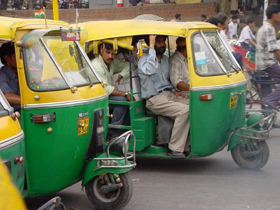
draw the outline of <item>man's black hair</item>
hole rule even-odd
[[[181,14],[175,14],[175,18],[178,19],[181,17]]]
[[[248,17],[247,21],[247,25],[251,24],[249,23],[254,23],[255,21],[256,20],[252,17]]]
[[[238,19],[238,15],[233,15],[232,17],[232,21],[234,19]]]
[[[207,16],[204,14],[202,14],[201,17],[207,19]]]
[[[217,17],[220,21],[221,24],[224,24],[225,23],[227,19],[227,15],[223,13],[219,13],[218,12]]]
[[[210,17],[205,21],[212,24],[218,26],[218,25],[220,22],[220,20],[216,17],[212,16]]]
[[[9,43],[5,43],[1,45],[0,51],[0,55],[2,64],[6,65],[7,63],[5,57],[6,56],[11,56],[15,53],[14,44],[11,42],[7,42]]]
[[[105,47],[105,49],[109,50],[113,50],[113,45],[111,44],[105,43],[103,43],[99,45],[98,48],[99,53],[100,53],[103,46]]]
[[[266,15],[268,19],[271,19],[274,13],[275,14],[276,14],[280,12],[280,8],[279,5],[277,5],[273,4],[269,6],[266,11]]]

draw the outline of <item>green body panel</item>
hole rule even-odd
[[[145,106],[145,102],[146,101],[143,100],[134,102],[131,103],[130,112],[130,120],[132,128],[133,131],[136,137],[136,151],[138,152],[155,143],[156,139],[155,134],[156,125],[155,127],[155,119],[152,117],[147,117],[146,115]],[[133,142],[134,141],[130,141],[130,148],[128,149],[132,150]]]
[[[191,137],[191,150],[192,156],[197,157],[207,156],[212,154],[218,151],[224,147],[228,142],[229,134],[236,128],[243,126],[245,123],[245,97],[246,83],[244,85],[232,88],[217,90],[201,91],[191,92],[190,97],[190,123],[191,127],[190,131]],[[238,98],[237,106],[231,109],[230,108],[230,100],[231,94],[236,94]],[[201,94],[209,94],[210,92],[214,96],[213,100],[207,101],[203,101],[199,99]]]
[[[109,101],[110,104],[128,105],[129,106],[130,122],[130,126],[114,125],[115,126],[110,125],[111,128],[117,128],[126,130],[131,129],[132,129],[136,137],[136,151],[138,152],[143,150],[147,147],[155,143],[156,139],[155,132],[156,127],[155,123],[155,119],[152,117],[147,117],[146,114],[145,102],[144,100],[140,100],[140,101],[125,102],[121,101]],[[133,141],[130,141],[129,150],[133,150]]]
[[[10,161],[11,163],[11,173],[12,179],[14,183],[21,193],[22,191],[23,193],[24,182],[25,168],[24,163],[19,163],[21,162],[15,163],[14,161],[16,156],[17,157],[24,157],[24,140],[21,140],[21,141],[7,148],[0,150],[0,156],[3,162],[4,161]]]
[[[119,169],[121,168],[102,168],[98,170],[94,170],[97,168],[97,160],[93,159],[87,164],[83,177],[82,184],[83,186],[87,184],[91,179],[100,174],[106,173],[119,174],[125,173],[131,170],[133,168],[131,167],[125,168]],[[118,160],[118,166],[123,166],[125,165],[125,161],[123,160]],[[104,153],[99,156],[98,157],[98,158],[102,158],[106,157],[106,154]],[[121,156],[111,155],[109,156],[112,158],[117,157],[119,158]]]
[[[53,193],[61,190],[80,180],[83,175],[86,164],[85,157],[89,144],[91,138],[93,122],[93,114],[94,110],[102,108],[104,109],[104,126],[106,124],[108,100],[106,99],[87,104],[64,107],[40,109],[31,109],[22,111],[23,127],[25,134],[25,143],[27,164],[26,168],[27,172],[27,184],[28,190],[27,195],[41,195]],[[56,117],[55,122],[43,123],[31,123],[31,114],[42,114],[44,113],[55,113]],[[89,120],[88,133],[78,136],[78,121],[80,113],[88,113]],[[48,134],[47,129],[52,127],[52,132]]]

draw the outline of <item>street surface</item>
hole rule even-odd
[[[209,157],[198,159],[190,160],[155,159],[141,158],[137,159],[137,167],[130,173],[134,186],[134,193],[130,202],[123,210],[219,210],[280,210],[280,129],[274,129],[271,133],[271,137],[268,141],[270,152],[270,157],[267,164],[261,170],[257,171],[245,170],[238,167],[231,158],[231,154],[226,149]],[[50,196],[37,198],[27,199],[28,209],[36,209],[53,197],[57,195],[61,197],[64,204],[70,209],[91,210],[91,205],[87,198],[85,193],[81,191],[80,183],[77,184],[58,193]]]

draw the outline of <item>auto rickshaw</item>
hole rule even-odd
[[[17,117],[20,115],[13,112],[13,108],[8,103],[1,90],[0,91],[0,156],[2,160],[1,162],[4,164],[10,173],[13,179],[14,183],[20,191],[23,191],[24,185],[24,176],[25,172],[24,159],[24,135]]]
[[[132,195],[132,182],[128,173],[136,165],[134,152],[128,152],[129,141],[134,135],[131,130],[108,143],[104,142],[104,134],[107,129],[108,113],[107,115],[108,96],[79,42],[86,38],[86,32],[72,29],[67,23],[60,21],[33,19],[20,19],[0,17],[1,28],[0,35],[0,40],[14,43],[19,82],[21,102],[21,125],[24,132],[24,143],[20,141],[23,136],[19,125],[9,133],[13,136],[19,135],[14,143],[19,142],[6,157],[1,151],[2,159],[11,161],[12,167],[14,167],[14,158],[19,157],[19,163],[16,163],[20,170],[18,177],[19,181],[23,180],[25,175],[24,185],[18,186],[24,197],[31,196],[31,197],[55,193],[80,181],[85,189],[87,196],[93,205],[93,209],[120,209],[128,203]],[[19,115],[13,115],[11,109],[6,109],[15,120]],[[9,138],[7,130],[1,130],[1,136],[7,132],[5,138]],[[13,120],[8,115],[6,121],[14,124]],[[23,157],[24,165],[22,163],[21,157]],[[24,174],[23,165],[26,169]]]
[[[227,146],[235,162],[242,168],[259,169],[265,165],[269,157],[269,149],[265,140],[269,138],[269,131],[275,119],[275,114],[269,111],[265,113],[260,110],[245,110],[246,80],[242,70],[230,51],[221,38],[215,26],[204,22],[173,22],[138,20],[124,20],[120,21],[96,21],[80,23],[79,27],[88,31],[88,38],[85,45],[85,49],[90,58],[98,55],[98,45],[103,42],[112,44],[116,52],[129,55],[128,61],[137,63],[137,58],[142,54],[141,49],[145,50],[145,42],[149,35],[163,35],[168,36],[167,45],[169,49],[166,53],[170,57],[172,53],[174,42],[178,37],[186,38],[187,57],[190,79],[189,103],[190,115],[190,132],[189,139],[190,149],[186,158],[195,158],[208,156],[222,150]],[[137,72],[130,70],[130,78],[118,87],[121,90],[130,91],[131,97],[136,99],[125,102],[109,101],[109,104],[116,104],[129,106],[130,120],[130,126],[116,125],[109,125],[109,128],[133,130],[137,143],[136,150],[138,156],[169,158],[167,154],[167,147],[159,144],[160,140],[167,143],[170,139],[173,124],[162,116],[153,116],[145,107],[145,101],[141,99],[140,81]]]

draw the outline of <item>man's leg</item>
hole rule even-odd
[[[177,152],[184,152],[184,150],[189,130],[189,106],[185,104],[180,102],[173,102],[170,96],[172,93],[167,91],[161,93],[146,101],[146,107],[150,110],[155,114],[165,116],[174,119],[174,126],[172,132],[172,134],[169,145],[169,149],[170,149]]]
[[[264,98],[263,97],[263,101],[271,103],[275,106],[280,98],[280,86],[271,93]],[[274,65],[270,67],[265,70],[270,76],[272,78],[278,82],[280,82],[280,66],[277,64]]]
[[[123,125],[124,121],[127,111],[127,106],[121,105],[109,105],[110,110],[113,110],[113,117],[110,124],[115,125]],[[121,130],[117,129],[109,129],[108,134],[108,136],[115,137],[121,134],[122,133]],[[109,100],[120,101],[127,101],[126,97],[122,96],[109,96]]]

